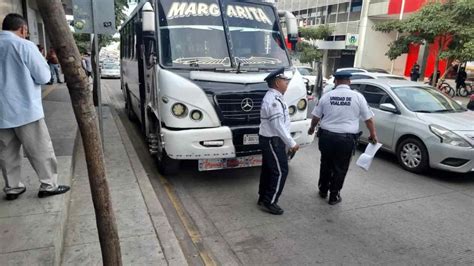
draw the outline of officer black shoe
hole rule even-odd
[[[6,194],[6,195],[5,199],[9,201],[17,199],[18,197],[26,191],[26,187],[24,187],[19,193],[11,194]]]
[[[261,205],[264,210],[272,214],[276,215],[280,215],[284,213],[283,209],[281,209],[278,205],[274,204],[266,203],[262,203],[262,205]]]
[[[63,185],[59,185],[56,189],[57,190],[49,191],[45,190],[39,191],[38,196],[40,198],[62,194],[67,192],[71,189],[69,188],[71,187]]]
[[[328,203],[331,205],[334,205],[339,203],[343,200],[342,199],[339,193],[331,193],[329,199]]]
[[[323,192],[325,191],[319,191],[319,196],[324,199],[327,198],[328,194],[328,192],[327,191]]]

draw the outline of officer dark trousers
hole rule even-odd
[[[321,152],[321,158],[320,177],[318,186],[320,191],[325,192],[329,191],[332,193],[337,193],[342,189],[345,177],[348,170],[351,159],[354,146],[354,141],[353,137],[334,134],[328,134],[322,133],[319,139],[319,148]]]
[[[273,203],[277,203],[285,184],[288,173],[288,160],[285,143],[278,137],[273,137],[271,138],[260,136],[259,139],[262,152],[262,169],[260,179],[259,192],[260,198],[263,202],[272,204]]]

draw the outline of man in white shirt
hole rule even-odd
[[[361,118],[365,122],[370,134],[369,141],[376,143],[377,139],[375,127],[373,119],[373,114],[364,97],[359,92],[351,90],[350,85],[350,73],[345,71],[341,71],[334,74],[336,88],[323,95],[318,104],[314,109],[312,113],[313,116],[311,126],[308,132],[310,135],[314,133],[316,125],[320,122],[320,129],[318,130],[319,146],[321,153],[320,177],[318,186],[320,198],[326,198],[329,190],[330,194],[328,203],[332,205],[341,202],[340,191],[342,189],[344,181],[355,147],[359,134],[359,121]]]
[[[279,215],[283,214],[283,210],[277,203],[283,189],[288,173],[288,158],[287,151],[295,152],[299,149],[299,145],[292,139],[290,132],[290,119],[288,109],[283,99],[283,95],[286,91],[290,79],[284,76],[284,67],[274,71],[267,76],[265,80],[270,88],[264,97],[262,103],[260,115],[261,121],[259,133],[259,141],[262,151],[262,169],[260,179],[258,204],[271,214]]]

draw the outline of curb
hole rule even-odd
[[[63,256],[65,237],[66,233],[66,229],[69,218],[69,211],[71,200],[71,195],[72,191],[70,191],[64,195],[64,201],[62,205],[62,209],[60,217],[60,228],[59,232],[54,241],[54,246],[56,247],[54,261],[54,265],[57,266],[61,265],[62,260]],[[76,133],[73,150],[71,158],[71,162],[69,174],[64,178],[65,183],[72,188],[72,184],[75,170],[75,164],[78,144],[80,146],[80,142],[78,137],[79,133],[79,129],[76,129]]]

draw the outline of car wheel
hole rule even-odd
[[[421,173],[427,170],[429,166],[429,159],[427,150],[423,142],[418,139],[414,138],[408,138],[399,143],[397,147],[397,155],[400,165],[406,170],[415,173]]]

